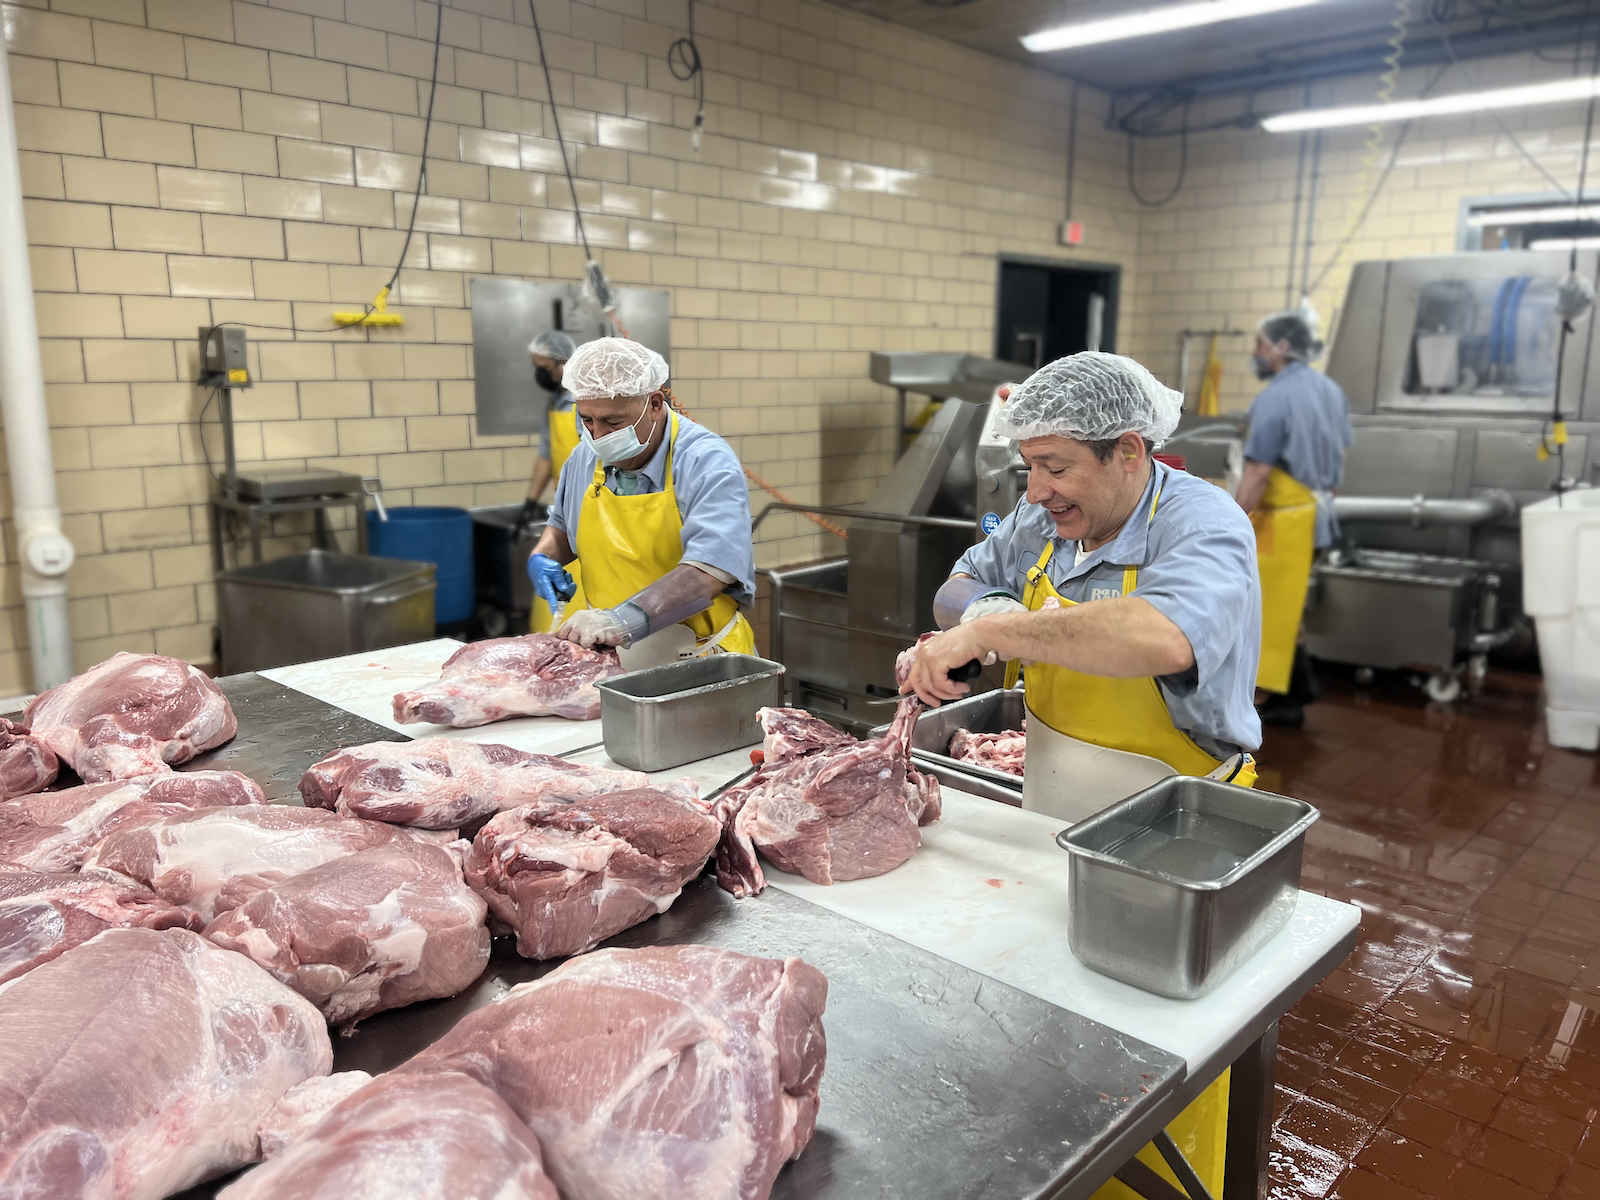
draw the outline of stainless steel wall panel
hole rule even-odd
[[[1354,430],[1354,442],[1346,456],[1344,479],[1339,490],[1346,495],[1411,496],[1420,493],[1430,498],[1444,498],[1453,495],[1460,438],[1455,428],[1411,428],[1387,423],[1358,425]]]
[[[535,384],[528,346],[537,334],[562,327],[577,344],[615,333],[612,321],[601,317],[573,329],[570,315],[581,294],[578,284],[480,278],[471,280],[474,377],[478,434],[485,436],[535,433],[543,430],[548,394]],[[634,339],[660,353],[671,362],[669,299],[666,291],[624,288],[617,290],[617,318]],[[565,311],[569,319],[558,326],[558,313]]]

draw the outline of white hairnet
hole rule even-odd
[[[546,331],[537,335],[529,345],[529,355],[539,355],[559,361],[569,360],[574,352],[574,343],[568,335],[559,331]]]
[[[563,369],[562,383],[577,400],[646,395],[662,387],[669,378],[668,364],[661,355],[638,342],[618,337],[603,337],[577,347]]]
[[[1144,367],[1128,357],[1087,350],[1055,360],[1040,369],[1014,389],[997,422],[996,433],[1019,441],[1053,435],[1083,441],[1109,440],[1131,431],[1159,445],[1175,430],[1181,414],[1182,394],[1164,386]]]

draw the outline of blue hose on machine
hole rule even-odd
[[[366,513],[369,553],[378,556],[436,564],[435,621],[441,626],[467,621],[476,611],[472,520],[466,509],[436,506],[389,507],[387,521],[380,521],[374,511]]]

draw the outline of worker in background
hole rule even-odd
[[[577,347],[566,364],[562,379],[574,400],[583,435],[561,474],[544,530],[527,565],[535,590],[553,608],[570,596],[571,580],[564,567],[576,559],[583,572],[585,607],[569,605],[557,635],[584,646],[616,646],[629,670],[716,651],[753,653],[754,633],[740,610],[754,599],[754,567],[748,494],[740,462],[724,439],[671,408],[667,391],[668,365],[659,354],[632,340],[607,336]]]
[[[1029,472],[1026,496],[986,539],[964,554],[935,599],[934,613],[943,631],[920,645],[906,686],[932,705],[956,698],[969,690],[947,674],[973,661],[1014,660],[1024,668],[1028,715],[1023,807],[1076,821],[1173,773],[1250,780],[1261,728],[1252,701],[1260,636],[1260,595],[1251,525],[1227,494],[1206,481],[1154,461],[1151,454],[1178,424],[1182,398],[1130,358],[1086,351],[1056,360],[1010,391],[996,428],[1016,440]]]
[[[558,331],[540,333],[529,346],[536,385],[549,394],[545,427],[542,435],[540,456],[535,460],[526,503],[533,505],[542,499],[547,485],[560,475],[563,466],[579,442],[580,436],[572,393],[563,384],[564,368],[574,351],[574,344],[569,336]]]
[[[1299,313],[1286,312],[1267,317],[1258,327],[1252,361],[1257,377],[1270,381],[1252,403],[1244,454],[1246,462],[1236,498],[1255,526],[1262,595],[1262,641],[1257,686],[1266,694],[1258,709],[1263,723],[1293,727],[1303,725],[1305,705],[1321,695],[1301,639],[1301,626],[1314,554],[1333,543],[1338,532],[1331,494],[1341,481],[1345,454],[1353,439],[1346,398],[1338,384],[1307,365],[1322,352],[1309,320]]]
[[[543,520],[542,498],[552,479],[559,479],[562,468],[581,439],[572,395],[563,384],[564,367],[574,352],[574,342],[559,330],[540,333],[529,345],[536,385],[548,394],[545,422],[539,454],[534,464],[528,492],[519,523],[519,529],[528,529]],[[555,612],[542,596],[535,595],[529,618],[530,632],[550,632],[555,624]],[[573,607],[583,607],[581,570],[574,564],[570,573],[574,583]]]

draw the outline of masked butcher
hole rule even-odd
[[[581,344],[564,366],[563,382],[573,395],[582,433],[580,442],[563,465],[545,530],[527,564],[535,591],[553,609],[568,604],[556,634],[586,647],[616,646],[628,671],[715,652],[753,653],[754,634],[742,612],[754,599],[754,574],[748,494],[738,457],[722,438],[673,409],[666,388],[669,366],[659,354],[632,340],[610,337]],[[576,602],[566,564],[581,563],[584,596]]]

